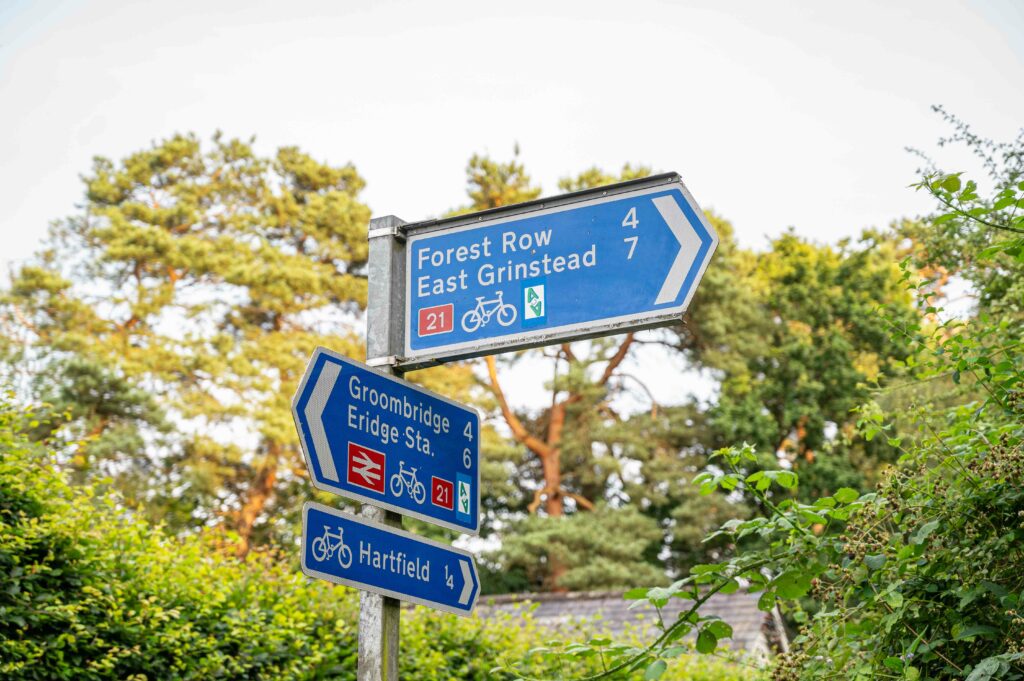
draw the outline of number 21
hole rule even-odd
[[[444,311],[439,312],[431,312],[427,314],[427,320],[426,331],[432,331],[445,328]]]

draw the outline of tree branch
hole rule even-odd
[[[639,385],[648,397],[651,403],[651,414],[652,418],[656,418],[658,413],[659,405],[656,399],[651,391],[644,382],[634,375],[622,372],[619,376],[631,379]]]
[[[615,371],[625,358],[634,340],[634,333],[627,334],[622,344],[610,360],[604,371],[601,378],[597,384],[605,386]]]
[[[560,346],[562,351],[569,362],[576,362],[577,358],[571,349],[571,345],[568,343],[564,343]]]
[[[491,390],[499,404],[500,409],[505,420],[512,432],[516,440],[527,447],[541,458],[551,455],[552,448],[528,432],[519,419],[514,413],[509,405],[498,380],[495,356],[486,356],[486,360]]]
[[[36,334],[40,335],[38,328],[27,318],[19,306],[14,303],[11,308],[17,320],[26,328]]]
[[[541,503],[543,495],[549,488],[545,486],[536,490],[533,499],[527,508],[531,515],[535,514]]]
[[[595,505],[590,501],[581,495],[569,491],[562,487],[561,492],[563,496],[568,497],[576,501],[577,505],[588,511],[594,511]]]

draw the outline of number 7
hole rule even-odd
[[[624,238],[624,242],[630,242],[630,249],[628,254],[627,259],[632,259],[638,240],[638,236],[633,236]]]

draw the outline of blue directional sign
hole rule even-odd
[[[315,350],[291,406],[311,479],[315,487],[459,531],[477,534],[479,530],[479,414],[473,409],[405,381],[378,372],[365,365],[320,347]]]
[[[717,245],[719,239],[677,174],[668,175],[472,215],[407,226],[406,267],[406,358],[452,358],[654,326],[680,320]]]
[[[473,558],[469,553],[404,531],[308,501],[303,508],[303,543],[301,555],[302,572],[310,576],[461,615],[469,615],[474,608],[480,589],[479,578]]]

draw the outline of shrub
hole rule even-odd
[[[134,681],[193,679],[356,679],[358,592],[305,578],[292,560],[276,554],[253,552],[244,562],[232,557],[233,543],[215,534],[177,538],[133,515],[113,495],[70,484],[53,464],[53,453],[43,444],[29,442],[21,433],[36,420],[30,413],[15,410],[8,398],[0,396],[0,601],[0,677],[6,680],[123,679]],[[525,613],[522,617],[460,618],[417,607],[403,612],[400,657],[401,676],[426,681],[487,679],[499,657],[521,658],[548,635]]]

